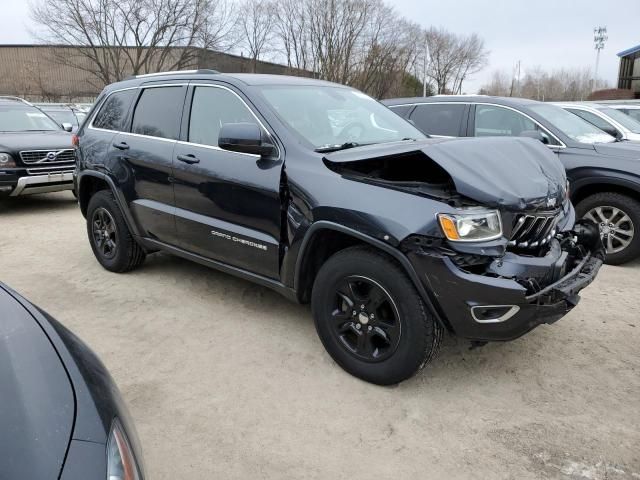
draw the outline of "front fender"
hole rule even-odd
[[[570,183],[571,199],[574,204],[583,199],[585,190],[589,190],[595,187],[606,187],[607,185],[616,188],[623,188],[634,192],[640,196],[640,177],[631,173],[604,169],[592,168],[587,168],[570,172],[568,176]],[[607,190],[605,188],[599,190]]]
[[[327,221],[317,221],[310,225],[306,231],[298,249],[295,263],[294,286],[294,291],[299,291],[302,279],[301,274],[303,260],[307,254],[311,254],[307,250],[314,236],[319,232],[325,230],[330,230],[342,233],[350,236],[356,239],[384,252],[394,258],[401,266],[405,271],[413,283],[430,312],[442,326],[446,328],[439,312],[412,265],[406,256],[398,249],[383,240],[378,239],[351,228],[335,223]]]

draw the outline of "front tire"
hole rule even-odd
[[[87,210],[87,231],[90,243],[94,254],[99,263],[106,269],[113,272],[121,273],[135,269],[143,263],[146,256],[144,251],[137,243],[129,231],[121,211],[111,191],[101,190],[91,197]]]
[[[599,227],[602,240],[606,250],[605,263],[615,265],[623,264],[637,258],[640,254],[640,202],[626,195],[612,192],[604,192],[589,196],[575,206],[577,218],[584,218],[594,221]]]
[[[442,328],[429,312],[413,284],[399,266],[385,255],[369,248],[351,247],[337,253],[327,260],[318,273],[313,286],[311,303],[316,329],[325,349],[342,368],[351,374],[366,381],[381,385],[395,384],[409,378],[436,356],[442,336]]]

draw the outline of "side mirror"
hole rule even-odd
[[[532,138],[538,140],[544,144],[548,144],[549,143],[549,139],[539,131],[537,130],[526,130],[521,132],[519,136]]]
[[[69,123],[65,123],[67,122],[63,123],[62,124],[62,128],[67,132],[72,132],[73,128],[73,126]]]
[[[230,123],[222,125],[219,132],[218,145],[221,149],[237,152],[258,155],[266,157],[274,154],[276,150],[275,146],[263,139],[263,131],[257,124],[251,123]]]

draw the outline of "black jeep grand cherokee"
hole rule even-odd
[[[15,97],[0,96],[0,197],[69,190],[73,189],[73,173],[75,166],[75,155],[72,143],[71,126],[65,125],[67,131],[43,112],[25,100]]]
[[[371,98],[352,88],[315,80],[280,76],[229,74],[199,71],[142,76],[106,87],[79,133],[77,187],[91,245],[99,262],[110,271],[123,272],[140,266],[148,253],[161,250],[246,278],[274,289],[299,302],[311,302],[316,328],[327,351],[346,371],[375,384],[392,384],[408,378],[435,355],[444,330],[477,342],[515,339],[540,324],[555,322],[578,303],[577,293],[592,281],[602,263],[603,251],[596,225],[587,221],[576,224],[562,165],[540,142],[527,138],[428,139],[414,127]]]

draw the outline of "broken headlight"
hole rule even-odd
[[[502,226],[499,212],[495,210],[468,213],[450,214],[437,214],[439,223],[446,238],[451,241],[486,241],[496,239],[502,237]]]

